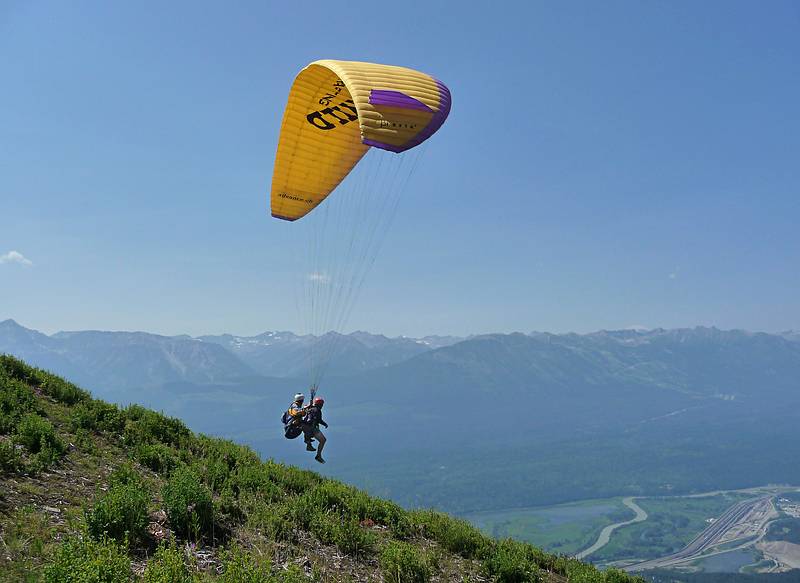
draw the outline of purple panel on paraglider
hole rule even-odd
[[[451,107],[451,97],[449,89],[440,80],[435,80],[439,95],[439,108],[433,114],[428,124],[422,130],[406,143],[400,146],[393,145],[370,139],[363,140],[363,144],[398,153],[402,152],[420,144],[434,134],[448,117]],[[417,100],[397,91],[379,90],[372,90],[370,94],[370,103],[376,105],[382,105],[432,111],[429,107]]]
[[[386,106],[425,111],[433,113],[433,110],[422,102],[401,92],[392,90],[376,90],[372,89],[370,93],[369,103],[373,105]]]

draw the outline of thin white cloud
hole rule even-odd
[[[27,258],[16,250],[12,250],[0,256],[0,264],[11,263],[17,263],[22,265],[29,266],[33,265],[32,261]]]
[[[308,274],[308,280],[313,282],[324,283],[330,283],[330,276],[323,273],[312,272]]]
[[[670,274],[669,272],[668,278],[673,280],[677,278],[680,271],[680,267],[678,265]]]

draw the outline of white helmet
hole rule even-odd
[[[298,393],[294,395],[294,400],[295,402],[302,401],[304,400],[304,396],[302,393]]]

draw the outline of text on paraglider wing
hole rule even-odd
[[[286,193],[278,193],[277,197],[278,196],[282,198],[289,199],[301,202],[304,202],[308,204],[313,204],[313,199],[305,198],[298,196]]]
[[[358,119],[357,110],[353,100],[348,100],[337,104],[339,105],[313,112],[307,115],[307,119],[309,123],[318,129],[323,130],[328,130],[333,129],[338,126],[334,121],[338,121],[338,125],[343,125]],[[324,119],[326,115],[330,119]]]
[[[345,87],[344,82],[338,79],[334,83],[332,87],[332,93],[326,93],[323,97],[319,99],[319,104],[327,106],[330,105],[331,101],[337,97]]]
[[[392,122],[386,119],[382,119],[377,121],[378,127],[385,128],[395,128],[416,129],[418,124],[399,122]]]

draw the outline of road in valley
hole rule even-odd
[[[743,537],[738,537],[725,539],[726,534],[741,523],[748,522],[755,514],[767,511],[767,506],[771,506],[771,496],[763,496],[743,501],[733,505],[686,546],[675,553],[662,557],[623,567],[627,571],[633,572],[666,567],[696,559],[706,550],[723,542],[731,542]]]

